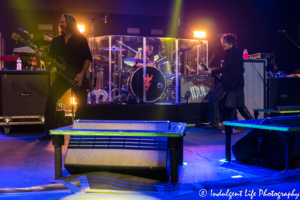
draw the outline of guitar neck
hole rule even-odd
[[[66,70],[66,67],[58,62],[56,59],[54,59],[48,55],[48,54],[43,51],[43,58],[49,62],[52,62],[56,66],[62,70]],[[35,52],[39,51],[39,50],[36,46],[29,42],[30,41],[23,40],[22,42],[29,46],[31,48],[35,51],[37,51]]]

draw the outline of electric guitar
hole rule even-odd
[[[213,75],[215,76],[211,76],[217,81],[218,85],[220,83],[220,79],[218,75]],[[200,66],[206,71],[208,71],[208,69],[206,65],[202,62],[201,64],[200,62]]]
[[[48,62],[52,62],[55,66],[61,70],[62,71],[57,72],[57,75],[59,75],[63,77],[68,83],[76,87],[80,87],[77,84],[78,82],[74,80],[76,77],[81,71],[80,69],[72,66],[67,63],[62,57],[58,55],[56,59],[54,59],[47,55],[48,54],[42,51],[43,53],[43,59],[45,59],[44,61]],[[25,44],[31,48],[35,51],[40,51],[34,44],[29,41],[24,39],[18,34],[14,32],[13,32],[11,36],[11,38],[17,42],[21,42]]]

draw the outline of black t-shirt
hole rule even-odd
[[[92,56],[89,47],[87,39],[83,35],[79,34],[80,35],[73,35],[69,38],[67,43],[65,43],[65,41],[64,36],[60,36],[53,38],[53,39],[50,46],[48,55],[53,58],[59,55],[70,65],[74,67],[77,67],[81,69],[83,68],[83,65],[86,59],[90,60],[92,63]]]

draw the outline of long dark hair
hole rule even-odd
[[[80,34],[80,32],[77,26],[77,21],[75,17],[69,14],[63,14],[62,17],[64,17],[67,24],[67,27],[70,31],[72,35],[76,35]],[[60,26],[59,28],[59,34],[60,32]]]
[[[227,34],[222,35],[221,39],[221,43],[223,43],[223,41],[226,41],[229,45],[231,44],[235,47],[237,47],[237,36],[234,34],[229,33]]]

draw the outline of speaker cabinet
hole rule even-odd
[[[83,173],[95,171],[106,171],[118,173],[128,174],[167,181],[170,174],[169,151],[167,147],[168,142],[168,138],[164,137],[127,137],[83,136],[71,136],[70,139],[68,148],[65,159],[64,165],[68,172],[72,174]]]
[[[268,107],[269,109],[273,109],[277,106],[299,106],[300,104],[300,96],[299,92],[300,90],[300,78],[268,78]]]
[[[236,159],[241,162],[263,166],[268,168],[277,169],[284,169],[285,163],[286,149],[284,141],[283,133],[275,131],[263,130],[257,129],[253,129],[245,136],[237,142],[232,146],[232,151]],[[295,134],[293,149],[293,163],[300,158],[300,134]]]
[[[180,76],[180,81],[179,90],[178,94],[180,95],[178,99],[180,100],[180,103],[209,103],[209,98],[214,90],[215,88],[215,81],[212,77],[204,76],[189,76],[183,75],[185,76]]]
[[[1,92],[0,103],[1,107],[0,114],[2,116],[34,116],[39,115],[43,116],[44,114],[47,97],[49,92],[50,84],[50,71],[10,71],[2,70],[0,73],[0,82]]]
[[[265,109],[266,107],[266,70],[267,60],[265,59],[245,59],[244,62],[244,70],[245,68],[244,76],[245,86],[244,84],[244,89],[245,105],[248,109],[252,116],[254,116],[254,113],[253,109]],[[240,120],[244,120],[244,119],[238,112],[237,117],[237,119]],[[260,119],[263,116],[259,116]]]

